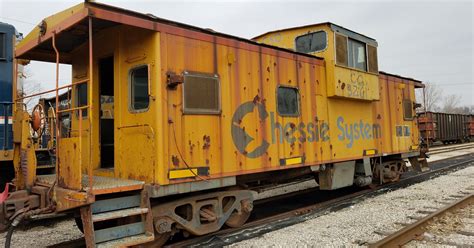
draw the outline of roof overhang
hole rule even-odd
[[[36,27],[16,46],[15,57],[23,59],[56,62],[56,54],[52,42],[53,35],[55,38],[55,43],[60,55],[59,59],[60,63],[71,63],[71,52],[78,47],[86,43],[89,37],[88,20],[92,20],[92,30],[93,34],[98,32],[103,29],[122,24],[155,31],[187,36],[206,41],[220,43],[218,44],[236,45],[240,47],[246,47],[251,50],[268,49],[284,51],[281,56],[291,57],[297,55],[303,58],[322,60],[322,58],[306,54],[294,52],[283,48],[262,44],[243,38],[221,33],[208,29],[201,28],[186,24],[176,22],[154,16],[150,14],[144,14],[108,5],[85,0],[86,1],[63,11],[46,18]]]

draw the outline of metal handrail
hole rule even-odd
[[[90,107],[87,105],[84,106],[76,107],[68,109],[59,110],[58,113],[58,114],[61,113],[70,112],[78,110],[81,110],[87,109]],[[81,112],[83,111],[79,111]]]
[[[68,88],[81,84],[83,84],[89,81],[89,79],[85,79],[67,85],[61,86],[56,89],[56,88],[54,89],[41,92],[30,95],[24,96],[16,99],[16,101],[19,101],[24,99],[33,97],[49,93],[54,92],[58,90],[62,90],[63,89]]]

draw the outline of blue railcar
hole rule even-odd
[[[12,111],[13,93],[14,69],[14,48],[17,38],[17,33],[15,27],[9,24],[3,23],[0,22],[0,189],[3,189],[4,183],[9,181],[13,176],[13,130],[12,132],[13,124]]]
[[[0,150],[9,150],[13,149],[12,120],[13,81],[14,67],[14,56],[13,52],[16,39],[16,31],[14,26],[4,23],[0,23]],[[2,156],[0,156],[0,160],[2,160]]]

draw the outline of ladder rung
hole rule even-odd
[[[92,220],[93,222],[97,222],[114,219],[137,215],[148,213],[149,209],[147,208],[141,208],[137,207],[135,208],[125,209],[107,212],[92,215]]]
[[[121,239],[123,238],[145,233],[145,229],[144,224],[143,222],[135,222],[137,223],[128,224],[104,229],[96,230],[94,231],[95,241],[96,243],[100,243],[112,240]]]
[[[139,234],[141,235],[136,235],[127,237],[120,239],[110,241],[98,244],[97,244],[96,248],[113,248],[126,246],[130,246],[147,243],[153,241],[154,239],[154,235],[146,234]]]
[[[140,195],[134,195],[130,196],[115,198],[100,200],[97,201],[92,204],[92,212],[93,214],[111,211],[122,209],[124,209],[141,206],[140,205],[141,201]]]

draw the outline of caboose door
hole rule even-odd
[[[114,167],[114,56],[99,59],[99,81],[100,103],[100,154],[101,168],[110,168]]]

